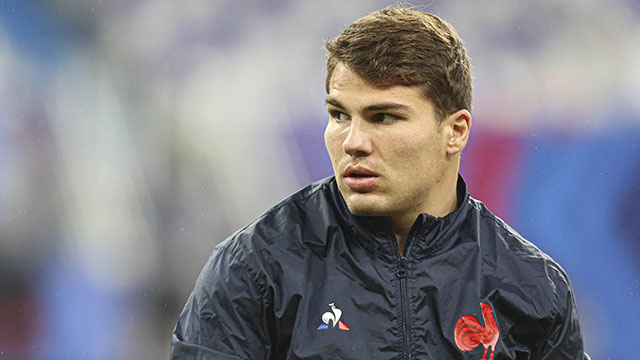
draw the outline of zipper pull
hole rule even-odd
[[[396,275],[400,278],[405,278],[407,274],[407,261],[406,257],[402,256],[399,259],[399,265],[398,270]]]

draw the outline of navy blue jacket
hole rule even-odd
[[[461,177],[458,183],[458,208],[443,219],[421,214],[411,230],[401,257],[391,223],[385,218],[353,216],[341,196],[334,178],[327,178],[302,189],[217,246],[203,269],[175,327],[172,343],[172,359],[481,359],[585,359],[573,292],[567,275],[559,265],[494,215],[479,201],[471,198]]]

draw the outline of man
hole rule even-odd
[[[327,42],[327,107],[330,117],[324,135],[336,176],[314,183],[267,211],[264,215],[219,245],[205,266],[174,330],[172,357],[178,359],[585,359],[573,293],[568,277],[560,266],[486,209],[482,203],[469,197],[467,187],[458,173],[461,153],[470,134],[472,89],[469,59],[460,39],[451,26],[434,15],[403,8],[387,8],[355,21],[338,37]]]

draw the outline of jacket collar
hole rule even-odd
[[[419,215],[413,225],[408,238],[406,251],[404,255],[411,258],[421,258],[432,254],[440,250],[448,243],[448,239],[454,242],[453,238],[463,225],[471,205],[469,191],[463,178],[459,174],[457,186],[457,206],[455,210],[446,216],[438,218],[425,213]],[[352,233],[364,246],[385,257],[396,258],[399,254],[396,240],[391,223],[387,217],[356,216],[350,213],[334,179],[332,183],[335,193],[335,197],[341,217],[346,220]]]

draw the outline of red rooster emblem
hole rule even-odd
[[[483,327],[477,319],[471,315],[463,315],[458,321],[455,327],[454,336],[456,344],[461,351],[471,351],[481,343],[484,347],[484,353],[481,359],[494,360],[494,356],[495,347],[499,337],[499,330],[493,314],[493,310],[490,305],[481,302],[483,320],[486,326]],[[490,358],[486,357],[489,346],[491,346]]]

